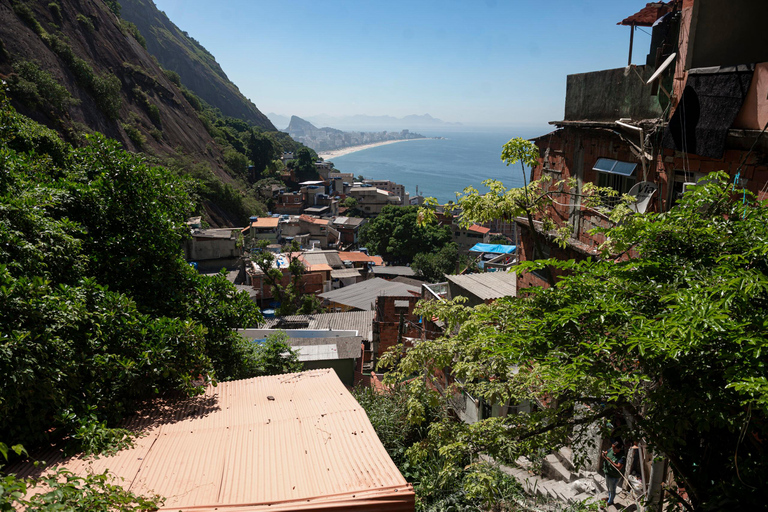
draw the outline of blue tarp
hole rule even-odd
[[[516,250],[516,246],[512,245],[490,244],[480,243],[476,243],[470,250],[470,252],[486,253],[503,254],[513,254]]]

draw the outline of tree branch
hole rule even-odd
[[[595,415],[580,418],[571,420],[565,420],[547,425],[541,428],[517,437],[516,440],[519,441],[542,434],[560,427],[573,426],[589,423],[601,418],[605,417],[614,410],[611,408],[607,408]]]

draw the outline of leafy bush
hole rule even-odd
[[[195,94],[185,87],[181,85],[180,89],[183,95],[190,104],[196,111],[201,112],[203,108],[201,100]]]
[[[55,22],[60,25],[63,21],[61,12],[61,8],[58,2],[51,2],[47,5]]]
[[[147,48],[146,40],[138,28],[135,24],[126,20],[121,20],[120,26],[122,32],[126,34],[130,34],[142,47]]]
[[[181,85],[180,76],[175,71],[163,69],[163,71],[167,78],[174,84],[178,87],[179,87],[183,86]]]
[[[91,19],[80,12],[76,17],[77,22],[82,25],[84,29],[91,33],[95,32],[95,28]]]
[[[112,428],[136,403],[161,391],[200,392],[193,382],[200,377],[228,379],[248,375],[249,355],[233,328],[254,325],[259,312],[246,294],[239,293],[223,276],[201,276],[185,262],[179,249],[186,234],[185,218],[192,210],[188,183],[162,168],[149,166],[140,156],[122,151],[117,144],[98,135],[89,136],[87,147],[74,149],[61,141],[55,133],[12,111],[0,91],[0,192],[0,330],[5,338],[0,355],[0,374],[11,384],[0,389],[0,438],[33,445],[50,441],[49,436],[68,434],[80,446],[95,450],[124,442],[124,432]]]
[[[133,87],[132,93],[138,104],[140,104],[146,111],[149,118],[157,128],[162,128],[162,121],[159,108],[154,104],[151,101],[145,92],[139,86]]]
[[[247,157],[230,146],[224,150],[224,159],[225,163],[232,172],[238,175],[243,175],[247,170],[248,161]]]
[[[71,105],[78,103],[72,96],[65,87],[60,84],[51,74],[40,68],[34,61],[17,61],[13,66],[16,75],[11,77],[9,84],[12,95],[21,101],[32,107],[43,106],[46,102],[61,112]]]
[[[100,474],[92,474],[82,477],[62,468],[57,468],[54,472],[38,479],[22,479],[10,474],[0,478],[0,489],[4,489],[3,510],[23,509],[33,511],[51,511],[65,510],[75,512],[88,512],[98,510],[105,510],[125,512],[132,511],[147,511],[156,510],[164,503],[164,499],[158,495],[146,497],[137,495],[114,482],[114,478],[106,471]],[[46,491],[28,497],[26,492],[33,487],[41,487]]]
[[[109,9],[119,18],[121,17],[121,6],[118,0],[104,0]]]
[[[128,123],[121,123],[122,128],[126,133],[129,139],[133,142],[137,149],[142,150],[146,144],[146,137],[142,134],[140,130],[136,125]]]
[[[15,2],[13,5],[13,10],[34,32],[40,36],[43,36],[46,32],[37,20],[30,7],[25,2]]]
[[[78,84],[84,87],[90,93],[100,110],[112,119],[117,119],[122,104],[122,100],[119,93],[122,86],[120,79],[111,73],[107,72],[102,75],[97,75],[88,63],[75,55],[71,47],[63,40],[55,35],[45,34],[42,38],[51,49],[66,63],[73,74]]]

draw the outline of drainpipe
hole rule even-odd
[[[633,45],[633,41],[635,29],[635,25],[633,22],[631,25],[630,40],[629,49],[628,62],[627,66],[629,66],[632,64],[631,59],[632,61]]]

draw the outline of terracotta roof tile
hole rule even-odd
[[[664,15],[672,11],[672,6],[673,2],[653,2],[651,3],[647,3],[646,6],[636,13],[626,18],[617,24],[620,25],[628,25],[643,26],[650,27],[657,20]]]

